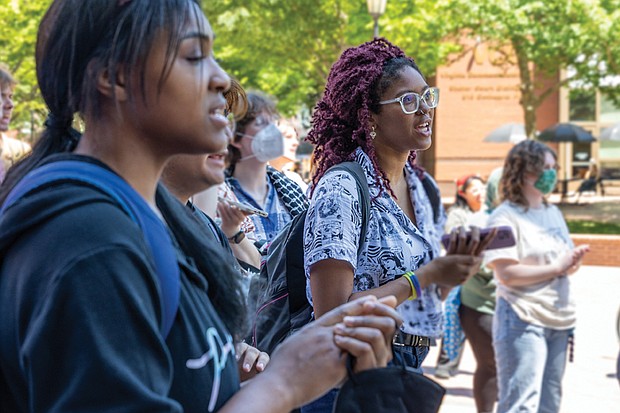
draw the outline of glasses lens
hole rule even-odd
[[[437,88],[430,88],[425,91],[423,98],[425,102],[429,107],[429,108],[433,108],[437,107],[439,100],[439,89]]]
[[[419,102],[419,95],[418,95],[414,93],[408,93],[404,95],[403,95],[401,99],[402,105],[405,112],[405,113],[409,114],[413,113],[418,110]]]

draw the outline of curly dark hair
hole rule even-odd
[[[510,151],[506,157],[500,182],[501,201],[509,201],[527,208],[529,207],[529,203],[523,194],[523,188],[525,175],[529,173],[538,176],[543,172],[545,161],[545,153],[550,153],[557,162],[557,155],[550,147],[538,141],[532,140],[525,140],[514,146]],[[542,199],[545,204],[547,204],[547,199]]]
[[[375,177],[378,184],[382,177],[389,191],[393,192],[385,173],[378,164],[374,147],[369,136],[370,130],[371,111],[376,114],[381,110],[380,97],[394,81],[400,77],[403,68],[411,67],[423,75],[414,60],[406,55],[401,49],[381,37],[355,47],[345,50],[330,71],[323,96],[316,105],[306,140],[316,145],[313,155],[313,172],[312,182],[314,187],[330,167],[350,159],[355,149],[360,146],[370,158],[374,167],[380,173]],[[423,169],[414,165],[416,154],[412,151],[409,158],[410,164],[421,174]]]

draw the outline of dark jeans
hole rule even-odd
[[[389,365],[403,365],[403,364],[421,374],[423,373],[421,365],[429,352],[429,347],[394,346],[392,346],[394,360],[389,363]]]

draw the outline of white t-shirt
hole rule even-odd
[[[509,225],[513,229],[516,240],[514,247],[486,251],[484,258],[485,265],[499,259],[510,259],[526,265],[544,265],[552,263],[574,247],[564,219],[559,209],[553,205],[548,205],[537,208],[527,208],[505,201],[489,217],[489,226]],[[574,303],[570,286],[570,277],[564,275],[542,282],[525,286],[507,286],[498,281],[497,296],[508,301],[521,320],[532,324],[554,329],[561,330],[573,328],[576,320]]]

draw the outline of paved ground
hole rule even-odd
[[[572,279],[578,307],[578,318],[575,336],[574,363],[568,363],[563,383],[563,401],[561,413],[580,413],[584,412],[609,413],[620,412],[620,386],[615,377],[616,361],[619,350],[619,343],[616,334],[616,317],[620,308],[620,267],[584,266]],[[476,412],[472,391],[472,376],[475,364],[471,350],[466,347],[458,375],[447,380],[434,379],[448,389],[439,413],[455,413]],[[424,364],[424,370],[431,379],[437,356],[438,347],[433,347]]]
[[[560,202],[557,195],[552,196],[550,200],[558,205],[567,220],[588,220],[609,223],[620,223],[620,196],[606,196],[604,197],[585,194],[579,199],[579,203],[576,203],[576,197],[569,197]]]

